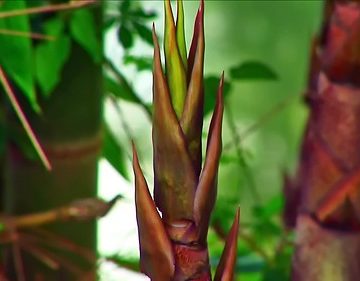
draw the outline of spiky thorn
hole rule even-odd
[[[237,253],[237,240],[239,229],[240,209],[238,207],[233,224],[229,233],[225,244],[225,248],[222,254],[215,276],[214,281],[230,281],[234,280],[234,275]]]
[[[135,177],[135,192],[136,212],[137,222],[139,230],[140,262],[142,272],[152,279],[150,280],[169,281],[174,274],[175,267],[174,266],[175,263],[170,240],[166,232],[161,219],[157,211],[154,203],[149,192],[147,184],[140,167],[136,150],[133,144],[133,166]]]

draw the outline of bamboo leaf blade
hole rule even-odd
[[[55,36],[57,40],[40,43],[35,49],[35,71],[36,79],[40,87],[42,95],[48,98],[60,81],[62,69],[69,57],[71,49],[71,42],[69,37],[64,34],[64,22],[60,19],[56,18],[43,25],[47,35]]]
[[[101,50],[100,41],[96,33],[95,22],[93,16],[89,10],[82,9],[74,12],[73,13],[70,20],[70,31],[72,36],[75,41],[79,44],[86,50],[96,63],[100,63],[102,57]]]
[[[103,149],[102,154],[105,159],[118,171],[120,175],[122,175],[125,179],[130,180],[126,165],[124,152],[117,140],[115,138],[110,131],[110,129],[105,125],[104,124]]]
[[[11,36],[4,34],[0,34],[0,50],[1,54],[0,59],[0,64],[11,80],[15,82],[19,89],[21,89],[34,110],[40,113],[40,108],[37,102],[34,84],[33,71],[32,49],[31,38],[27,37]],[[27,17],[9,17],[1,20],[0,23],[0,29],[9,30],[15,30],[19,32],[31,33],[29,21]],[[5,1],[0,8],[0,14],[11,13],[15,11],[25,9],[26,5],[25,1],[20,0],[18,1]]]

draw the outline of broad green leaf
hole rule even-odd
[[[44,28],[47,34],[50,35],[56,36],[56,40],[52,41],[43,42],[38,45],[35,50],[35,64],[36,78],[39,85],[41,89],[42,94],[46,97],[48,97],[60,81],[61,77],[61,73],[63,66],[67,60],[69,56],[71,47],[71,42],[69,38],[63,34],[64,24],[62,20],[58,18],[55,18],[45,24]]]
[[[146,42],[151,45],[153,45],[152,32],[148,27],[142,24],[135,22],[134,21],[134,26],[138,33],[141,38]]]
[[[119,8],[120,12],[125,13],[129,11],[131,2],[130,0],[123,0],[121,3],[120,7]]]
[[[85,9],[80,9],[72,13],[70,24],[70,31],[72,36],[74,40],[82,46],[91,56],[96,63],[99,63],[101,60],[101,51],[100,38],[98,38],[96,31],[98,29],[95,24],[94,18],[90,11]]]
[[[118,34],[118,38],[120,42],[125,49],[128,49],[132,47],[134,42],[133,35],[131,32],[131,30],[124,24],[123,24],[119,27]]]
[[[142,9],[138,8],[137,9],[130,11],[129,14],[130,15],[135,18],[139,19],[140,18],[146,20],[154,19],[157,15],[156,12],[152,11],[147,12]]]
[[[277,80],[278,78],[277,74],[268,66],[260,62],[252,61],[249,61],[242,63],[239,65],[231,68],[230,71],[230,75],[232,79],[245,80]]]
[[[103,157],[122,175],[125,179],[130,180],[126,165],[123,149],[116,139],[110,131],[105,124],[104,128],[103,145]]]
[[[219,77],[213,76],[206,76],[204,80],[205,95],[204,100],[204,115],[206,115],[214,110],[215,107],[216,95],[219,83]],[[224,83],[223,90],[224,101],[225,100],[230,91],[231,87],[231,84],[227,81],[225,79]]]
[[[35,111],[39,112],[40,109],[37,103],[35,90],[34,86],[33,71],[32,46],[31,39],[25,37],[5,35],[6,34],[0,34],[0,64],[12,81],[14,81],[18,87],[22,90],[22,93],[26,96],[32,107]],[[30,33],[30,27],[28,17],[19,17],[10,17],[0,20],[0,29],[7,30],[11,30]],[[26,8],[25,0],[18,0],[16,1],[6,1],[0,4],[0,12]]]

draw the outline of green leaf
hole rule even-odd
[[[139,103],[139,101],[137,97],[136,97],[131,93],[121,84],[116,82],[114,79],[107,76],[105,78],[105,91],[108,92],[112,93],[115,96],[124,100],[135,103]]]
[[[185,101],[187,92],[187,79],[185,69],[180,54],[177,44],[176,33],[176,29],[173,17],[171,5],[170,0],[166,0],[164,3],[165,13],[165,21],[164,40],[165,62],[165,69],[166,77],[170,93],[172,104],[178,118],[179,119],[181,118],[184,108]]]
[[[58,18],[55,18],[45,23],[44,28],[47,34],[50,35],[56,36],[56,40],[44,42],[38,45],[35,50],[35,64],[36,78],[39,85],[44,96],[48,97],[60,81],[62,69],[70,54],[71,42],[69,38],[63,34],[64,24],[62,20]]]
[[[4,70],[11,80],[21,89],[23,94],[26,96],[32,107],[36,112],[40,111],[36,98],[36,95],[34,86],[33,71],[32,46],[31,39],[20,36],[13,36],[2,34],[0,34],[0,64],[4,69]],[[30,32],[28,17],[22,16],[24,17],[17,16],[19,17],[10,17],[0,20],[0,29],[26,32]],[[18,0],[16,1],[4,1],[0,6],[0,12],[27,8],[24,0]]]
[[[149,70],[153,69],[152,68],[152,58],[150,57],[138,57],[130,55],[126,55],[124,58],[124,63],[127,64],[135,64],[138,71]]]
[[[153,45],[152,32],[149,28],[144,25],[140,24],[136,22],[134,22],[134,26],[138,33],[141,38],[146,42],[151,45]]]
[[[117,22],[117,18],[113,17],[110,17],[104,20],[103,29],[106,30],[110,28]]]
[[[213,111],[215,107],[217,88],[218,90],[219,80],[221,78],[214,76],[208,76],[204,78],[205,97],[204,100],[204,116],[209,113]],[[229,93],[231,88],[231,84],[227,81],[225,79],[223,89],[224,100]]]
[[[187,59],[186,42],[185,38],[184,21],[184,17],[183,4],[182,0],[177,0],[177,13],[176,30],[176,34],[177,42],[181,58],[186,72],[187,72]]]
[[[133,10],[129,12],[129,16],[130,15],[135,18],[139,19],[140,18],[146,20],[154,19],[157,15],[155,11],[146,12],[142,9],[138,9],[140,8]]]
[[[130,0],[123,0],[121,3],[120,7],[119,8],[119,9],[121,13],[125,13],[129,11],[130,5],[130,3],[131,5]]]
[[[100,40],[96,33],[97,28],[93,16],[89,10],[79,9],[73,13],[70,22],[70,31],[72,36],[74,40],[82,46],[92,57],[94,62],[99,63],[101,60],[101,49]]]
[[[105,124],[104,128],[104,132],[103,153],[103,157],[122,175],[125,179],[130,180],[126,165],[124,154],[122,148],[108,128]]]
[[[120,42],[125,49],[128,49],[132,47],[134,42],[133,35],[128,27],[124,24],[123,24],[119,27],[118,34],[118,38]]]
[[[260,62],[252,61],[249,61],[242,63],[239,65],[231,68],[230,71],[230,75],[232,79],[247,80],[277,80],[278,78],[277,74],[268,66]]]

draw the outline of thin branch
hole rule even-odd
[[[41,7],[36,7],[24,9],[15,10],[2,12],[0,14],[0,19],[11,17],[26,15],[44,13],[56,12],[59,11],[76,9],[91,5],[97,2],[97,0],[83,0],[79,1],[71,1],[68,3],[55,4]]]
[[[33,145],[43,164],[48,171],[51,171],[52,169],[50,162],[43,149],[29,122],[21,108],[19,103],[11,87],[1,66],[0,67],[0,80],[9,99],[13,108],[15,111],[30,140]]]
[[[252,124],[248,127],[239,135],[238,135],[226,144],[224,146],[224,150],[228,150],[230,149],[238,143],[241,143],[247,137],[257,130],[262,126],[271,120],[276,114],[280,112],[298,96],[290,95],[288,96],[278,103],[268,111],[264,113]]]
[[[28,239],[32,239],[33,243],[42,244],[48,247],[56,249],[75,253],[91,264],[95,263],[97,259],[96,254],[90,250],[71,241],[63,237],[49,231],[43,229],[37,228],[33,228],[26,233],[22,232],[21,235],[26,235]]]
[[[136,101],[144,110],[147,114],[149,120],[152,120],[152,113],[150,109],[138,96],[132,88],[128,82],[125,77],[115,66],[109,59],[105,57],[104,60],[104,66],[110,70],[115,76],[117,80],[120,84],[124,86],[125,90],[131,95],[133,96]]]
[[[3,231],[20,228],[25,228],[37,226],[52,223],[56,221],[67,221],[71,220],[73,221],[94,219],[95,218],[104,216],[112,207],[115,203],[122,196],[118,195],[115,198],[108,202],[104,202],[104,201],[100,199],[94,198],[85,199],[76,201],[66,206],[39,213],[30,214],[18,216],[8,217],[1,219],[0,218],[0,222],[4,227]]]
[[[54,36],[46,35],[38,33],[26,32],[21,31],[4,29],[0,29],[0,34],[11,36],[23,37],[42,40],[47,40],[52,41],[56,39]]]
[[[21,238],[20,241],[23,240],[21,243],[21,247],[25,250],[33,255],[33,256],[53,270],[58,270],[62,267],[69,272],[74,275],[79,277],[83,275],[85,271],[78,266],[64,258],[59,255],[53,253],[44,248],[41,248],[36,245],[32,245],[34,244],[28,242],[26,238]]]
[[[244,174],[248,181],[250,189],[250,191],[254,200],[256,204],[260,203],[260,197],[252,174],[244,158],[242,148],[239,140],[240,140],[240,136],[237,131],[234,118],[233,113],[230,106],[226,106],[226,114],[225,114],[227,122],[232,134],[233,141],[235,144],[236,153],[238,161],[239,166],[243,169]]]
[[[22,238],[19,243],[20,243],[23,250],[31,254],[32,256],[40,261],[44,264],[50,269],[55,271],[60,269],[60,266],[58,262],[53,258],[48,255],[48,252],[35,245],[32,245]]]

